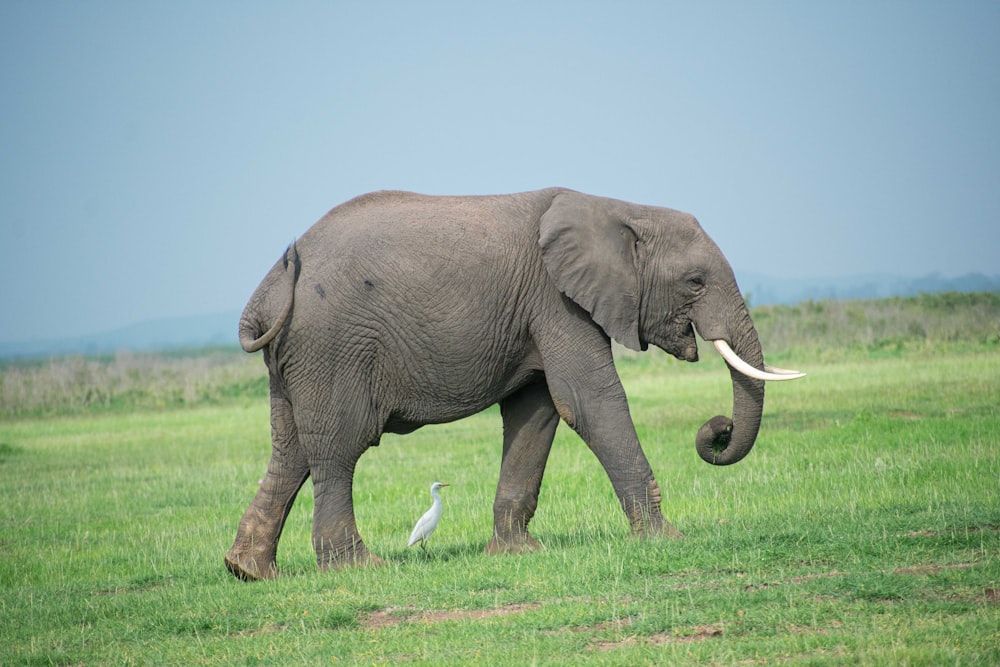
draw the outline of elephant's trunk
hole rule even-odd
[[[754,445],[760,426],[764,402],[764,380],[749,377],[727,361],[732,379],[734,401],[732,419],[717,415],[703,425],[696,436],[697,451],[703,460],[714,465],[729,465],[740,461],[748,454]],[[739,333],[732,338],[732,349],[737,356],[755,369],[764,369],[763,355],[756,331],[745,308],[745,321],[736,329]]]

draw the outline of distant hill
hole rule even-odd
[[[822,278],[787,280],[754,273],[737,273],[737,279],[744,296],[752,305],[794,304],[809,300],[833,300],[842,301],[885,298],[896,296],[913,296],[921,293],[958,292],[1000,292],[1000,275],[990,276],[976,273],[947,279],[935,273],[917,278],[878,274],[871,274],[837,278]]]
[[[212,346],[236,346],[238,342],[238,323],[241,310],[208,315],[154,320],[103,333],[76,338],[0,343],[0,359],[39,358],[54,356],[112,354],[121,350],[151,351]],[[991,276],[972,274],[954,278],[947,278],[934,274],[916,278],[874,274],[842,278],[792,280],[775,278],[760,274],[736,272],[740,287],[752,306],[798,303],[809,300],[845,300],[872,299],[949,291],[970,292],[1000,292],[1000,275]]]
[[[151,320],[103,333],[79,337],[53,340],[40,340],[6,343],[0,341],[0,358],[33,358],[55,356],[112,354],[121,350],[142,351],[152,351],[213,346],[238,345],[238,324],[241,310],[228,312],[205,315]]]

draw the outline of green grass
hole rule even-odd
[[[908,343],[888,355],[876,348],[781,361],[810,373],[798,382],[771,385],[758,446],[744,462],[724,469],[705,465],[694,452],[694,433],[705,419],[731,410],[731,387],[722,361],[707,354],[699,365],[681,364],[659,353],[622,354],[619,363],[641,439],[664,493],[664,514],[688,536],[684,541],[634,540],[597,459],[566,427],[559,428],[532,531],[546,549],[518,557],[485,557],[500,453],[500,417],[495,409],[465,420],[386,438],[359,463],[354,491],[360,528],[370,548],[388,561],[385,567],[319,574],[309,542],[312,498],[308,483],[290,515],[278,554],[284,577],[273,582],[246,585],[230,577],[221,562],[270,454],[267,403],[253,384],[246,393],[133,409],[111,407],[4,418],[0,428],[0,665],[33,664],[587,664],[997,665],[1000,657],[1000,349],[987,339],[929,349]],[[453,484],[443,491],[446,513],[425,555],[404,545],[412,524],[429,504],[427,484],[435,478]]]

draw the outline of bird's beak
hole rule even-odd
[[[444,483],[443,483],[439,486],[444,487],[450,486],[450,484]]]

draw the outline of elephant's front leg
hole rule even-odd
[[[545,382],[539,382],[525,387],[503,400],[500,404],[504,428],[504,439],[501,469],[494,506],[494,533],[486,548],[486,553],[516,553],[537,548],[538,544],[528,532],[527,527],[537,507],[539,491],[546,463],[559,419]]]
[[[629,412],[625,393],[614,367],[610,349],[594,355],[599,362],[584,372],[550,373],[547,362],[547,378],[555,405],[560,417],[576,431],[592,450],[607,473],[628,520],[633,534],[641,536],[662,535],[669,537],[684,537],[681,533],[663,518],[661,511],[661,493],[645,454],[642,450]],[[572,364],[555,364],[555,368],[572,369]]]
[[[309,474],[308,460],[300,445],[292,416],[292,409],[286,398],[274,392],[271,401],[272,453],[266,474],[253,500],[241,518],[235,540],[225,559],[226,567],[237,577],[246,581],[275,578],[278,573],[276,561],[277,545],[287,516],[298,492]]]

